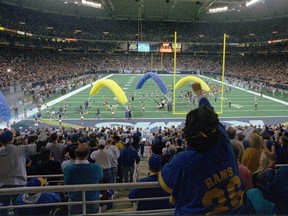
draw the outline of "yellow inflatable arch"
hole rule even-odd
[[[125,94],[122,89],[115,81],[108,79],[101,79],[97,81],[96,82],[92,88],[90,92],[90,95],[94,95],[98,93],[103,86],[105,86],[111,90],[116,97],[119,102],[123,105],[125,105],[128,101],[128,100]]]
[[[201,87],[204,91],[208,92],[210,91],[210,87],[206,84],[206,82],[199,78],[195,76],[190,75],[192,76],[187,76],[181,79],[176,83],[175,88],[176,89],[180,87],[185,84],[185,83],[190,82],[200,83]]]

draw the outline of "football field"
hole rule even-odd
[[[174,114],[167,111],[167,107],[160,109],[162,100],[166,101],[173,98],[173,91],[174,75],[160,75],[162,79],[166,84],[169,91],[168,95],[163,95],[153,79],[148,79],[140,90],[136,90],[136,86],[138,81],[142,75],[128,74],[110,74],[107,79],[112,79],[120,86],[125,93],[129,101],[128,105],[122,105],[118,103],[116,98],[110,89],[104,86],[96,95],[89,95],[92,85],[81,91],[76,91],[62,97],[51,105],[49,108],[50,113],[53,110],[57,113],[60,107],[64,108],[66,105],[66,114],[63,114],[63,119],[80,119],[81,115],[76,111],[77,107],[82,106],[85,119],[96,119],[96,111],[99,107],[100,113],[100,118],[103,119],[116,118],[114,119],[124,118],[126,109],[130,107],[132,114],[132,118],[146,119],[161,118],[184,118],[186,113],[197,107],[197,100],[194,104],[188,98],[184,98],[185,91],[191,91],[191,84],[187,83],[175,91],[175,112],[184,114]],[[259,93],[246,90],[233,86],[231,87],[231,91],[225,91],[229,87],[225,86],[223,97],[219,91],[216,102],[213,95],[208,96],[209,99],[216,112],[220,112],[222,102],[222,113],[219,117],[270,117],[274,116],[281,117],[288,116],[288,111],[287,94],[282,99],[279,93],[274,96],[265,94],[261,97]],[[213,86],[221,88],[221,82],[211,79],[208,86]],[[50,114],[44,108],[42,113],[43,119],[50,119]],[[90,109],[84,110],[84,100],[88,100],[90,104]],[[182,78],[189,75],[176,75],[176,82]],[[205,82],[209,78],[201,76]],[[257,110],[255,110],[255,101],[257,101]],[[113,117],[111,109],[115,112]],[[109,105],[105,107],[105,102]],[[229,102],[231,102],[231,106],[229,108]],[[131,99],[134,94],[134,100]]]

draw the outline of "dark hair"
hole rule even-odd
[[[28,136],[28,144],[29,144],[33,143],[37,141],[38,137],[37,135],[32,135]]]
[[[211,108],[203,106],[191,111],[187,114],[185,126],[183,130],[185,138],[187,141],[187,145],[193,150],[203,152],[210,149],[213,145],[217,144],[220,135],[218,127],[219,121],[218,116]]]
[[[227,130],[227,132],[229,139],[235,139],[236,137],[236,129],[230,126]]]
[[[56,141],[57,141],[58,136],[56,132],[54,133],[52,133],[50,137],[51,141],[51,142]]]
[[[76,154],[75,154],[77,146],[75,145],[73,145],[70,149],[69,147],[69,152],[68,150],[70,158],[72,158],[74,161],[76,158]]]

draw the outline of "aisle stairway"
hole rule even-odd
[[[124,189],[119,191],[117,196],[113,199],[116,200],[123,199],[127,199],[127,202],[115,203],[114,204],[113,208],[107,212],[119,212],[132,211],[133,207],[133,203],[129,202],[128,199],[128,195],[129,191],[128,189]],[[147,156],[149,155],[149,151],[150,147],[149,146],[145,146],[144,153],[144,157],[143,157],[138,165],[138,179],[149,176],[148,175],[148,169]]]

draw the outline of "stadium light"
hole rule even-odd
[[[248,7],[261,1],[262,0],[250,0],[250,1],[246,3],[247,8]]]
[[[99,3],[92,2],[90,1],[82,0],[82,4],[90,7],[97,8],[101,8],[101,4]]]
[[[223,12],[228,10],[228,8],[226,5],[225,7],[221,7],[217,8],[209,9],[209,13],[216,13]]]

